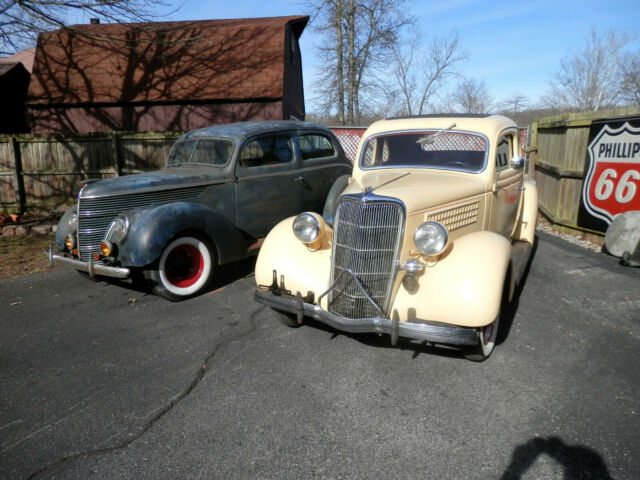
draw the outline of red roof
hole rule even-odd
[[[300,36],[309,18],[305,16],[127,24],[101,24],[79,25],[42,34],[38,40],[29,93],[29,104],[91,104],[259,99],[275,99],[283,97],[283,84],[285,49],[285,26],[291,23],[293,35]]]

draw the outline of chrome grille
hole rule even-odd
[[[375,307],[366,297],[353,278],[348,272],[342,273],[347,269],[354,273],[368,294],[382,310],[386,312],[393,280],[401,238],[404,219],[404,211],[401,204],[388,201],[362,202],[352,199],[341,201],[337,207],[334,226],[332,265],[332,285],[336,282],[329,296],[329,311],[347,318],[363,318],[376,317],[380,315]]]
[[[184,200],[192,200],[201,196],[207,186],[201,186],[164,191],[127,194],[93,198],[79,198],[78,205],[78,250],[81,260],[88,261],[90,256],[94,253],[99,253],[100,242],[104,239],[109,226],[116,216],[125,211],[154,204],[162,204]]]

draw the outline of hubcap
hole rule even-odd
[[[168,255],[165,262],[165,273],[167,280],[177,287],[182,288],[186,288],[196,283],[201,276],[204,268],[204,259],[197,247],[187,244],[183,244],[175,247]]]

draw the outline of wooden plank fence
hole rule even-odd
[[[539,196],[539,209],[548,220],[555,224],[575,232],[584,232],[601,236],[601,232],[594,231],[578,226],[578,215],[583,184],[586,154],[590,127],[594,120],[621,118],[640,114],[640,106],[623,108],[584,113],[567,114],[535,120],[531,125],[529,145],[538,147],[537,157],[535,161],[536,179]]]
[[[80,181],[91,178],[106,178],[158,169],[162,167],[171,147],[181,132],[116,132],[79,135],[0,135],[0,212],[23,212],[28,208],[50,208],[73,203]],[[359,127],[331,127],[341,142],[348,157],[353,161],[359,140],[365,128]]]
[[[179,132],[140,132],[124,133],[116,132],[105,134],[77,135],[0,135],[0,210],[24,212],[28,208],[49,208],[73,202],[80,181],[89,178],[106,178],[161,168]]]

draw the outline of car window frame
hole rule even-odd
[[[496,172],[501,172],[511,167],[510,162],[514,155],[515,155],[514,150],[515,144],[514,139],[515,133],[511,131],[504,131],[499,134],[496,143],[494,159],[494,164]],[[498,149],[500,146],[501,141],[503,137],[508,137],[508,149],[506,161],[504,165],[498,165]]]
[[[267,171],[270,172],[277,172],[285,170],[294,170],[290,167],[295,165],[300,161],[296,151],[296,144],[297,140],[293,140],[296,135],[295,131],[285,130],[284,131],[268,132],[262,133],[249,137],[241,143],[237,151],[235,168],[236,174],[241,173],[247,175],[255,172],[259,173]],[[291,160],[287,162],[272,163],[260,165],[248,166],[241,165],[241,155],[245,147],[251,143],[260,139],[274,136],[287,136],[291,152]]]
[[[336,145],[336,142],[330,133],[320,131],[308,130],[304,130],[302,131],[298,131],[296,135],[296,143],[297,149],[302,165],[310,165],[334,159],[339,155],[338,149]],[[329,155],[318,157],[304,158],[301,146],[300,137],[304,136],[316,136],[324,138],[330,143],[333,152]]]
[[[167,157],[166,168],[173,168],[188,165],[208,166],[218,168],[225,168],[234,158],[237,145],[237,140],[231,137],[213,136],[193,136],[185,137],[176,141],[172,147]],[[191,162],[192,159],[197,147],[199,140],[220,140],[232,143],[229,156],[224,164],[219,164],[195,162]],[[180,143],[186,142],[194,139],[196,142],[193,149],[191,150],[188,162],[172,165],[168,163],[169,158],[174,148]]]
[[[401,164],[386,166],[364,166],[363,161],[366,150],[366,146],[371,139],[383,136],[387,136],[399,134],[432,133],[439,133],[442,129],[432,128],[427,129],[422,128],[418,129],[413,129],[390,131],[382,132],[368,136],[362,144],[357,163],[359,169],[365,170],[413,168],[417,169],[432,170],[452,171],[477,175],[485,171],[489,164],[488,160],[490,151],[491,144],[487,135],[481,132],[465,130],[450,130],[455,133],[465,134],[478,136],[484,139],[485,143],[484,156],[482,167],[476,170],[456,168],[438,167],[431,167],[423,165],[401,165]]]

